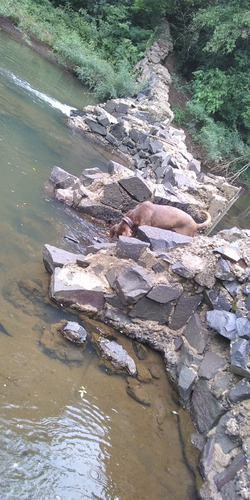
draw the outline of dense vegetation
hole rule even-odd
[[[138,91],[132,71],[134,65],[142,57],[145,50],[160,33],[160,21],[164,18],[169,19],[180,71],[188,83],[191,99],[184,110],[175,109],[176,119],[182,125],[188,126],[192,132],[195,139],[200,142],[207,152],[208,160],[219,163],[225,162],[238,171],[244,171],[246,177],[250,155],[250,51],[249,46],[250,24],[249,0],[208,0],[205,4],[202,0],[0,0],[0,15],[11,17],[26,34],[35,34],[39,39],[48,43],[64,64],[70,65],[80,79],[92,89],[100,100],[127,95],[133,95]]]

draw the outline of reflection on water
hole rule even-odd
[[[47,199],[42,187],[55,163],[78,176],[84,168],[98,166],[105,170],[109,155],[100,148],[85,141],[67,127],[65,104],[76,108],[87,104],[85,90],[72,76],[37,56],[27,47],[18,44],[0,32],[0,123],[1,171],[0,336],[0,482],[1,500],[76,500],[97,499],[142,500],[163,499],[179,500],[195,498],[194,479],[185,462],[179,436],[179,421],[172,411],[178,411],[183,427],[193,429],[187,414],[178,407],[173,398],[174,394],[167,381],[163,359],[149,349],[145,367],[157,366],[161,375],[146,386],[152,402],[150,407],[141,406],[126,394],[126,378],[109,375],[98,366],[98,358],[89,344],[77,363],[63,362],[43,349],[40,341],[43,330],[63,319],[75,319],[77,315],[54,306],[48,299],[49,277],[42,264],[42,250],[45,242],[78,253],[97,236],[100,241],[107,239],[105,226],[84,218],[54,200]],[[131,355],[135,357],[130,340],[120,337],[120,341]],[[77,245],[64,238],[65,233],[81,242]],[[94,324],[87,322],[86,327],[89,332],[93,332]],[[87,388],[83,398],[79,391],[82,386]],[[80,316],[76,318],[85,325],[86,318]],[[156,419],[163,407],[164,417]],[[55,109],[52,99],[59,103]]]

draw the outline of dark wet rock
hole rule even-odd
[[[243,452],[241,453],[240,453],[236,456],[225,470],[215,475],[214,478],[215,483],[219,491],[221,491],[222,487],[224,486],[234,479],[237,473],[238,472],[242,469],[243,469],[246,464],[246,458]]]
[[[67,321],[65,325],[62,327],[61,332],[62,334],[67,340],[76,344],[83,344],[86,342],[87,338],[87,333],[84,327],[83,327],[76,322],[68,321]]]
[[[90,254],[95,254],[99,252],[101,250],[108,250],[117,248],[115,243],[107,243],[103,242],[101,243],[95,243],[92,245],[87,246],[85,254],[87,255]],[[78,261],[77,262],[78,264]]]
[[[220,310],[224,310],[229,312],[231,309],[231,304],[229,300],[228,299],[226,292],[215,286],[212,290],[205,290],[203,293],[206,302],[211,308]]]
[[[232,372],[243,377],[246,377],[250,379],[250,371],[247,365],[248,365],[249,350],[250,344],[248,340],[243,338],[231,342],[230,350],[231,352],[231,368]]]
[[[19,289],[25,297],[26,297],[30,300],[35,302],[39,302],[44,301],[44,297],[46,296],[46,293],[41,284],[38,282],[33,281],[29,279],[25,280],[20,280],[19,283]]]
[[[149,226],[139,226],[137,233],[137,237],[141,240],[150,243],[150,249],[155,252],[166,252],[180,245],[187,245],[193,241],[192,237],[182,235],[171,231]]]
[[[118,238],[116,255],[121,258],[128,259],[132,259],[136,261],[138,261],[138,260],[145,249],[149,247],[149,243],[143,242],[135,238],[121,236]]]
[[[134,351],[136,355],[139,360],[144,360],[147,358],[148,354],[147,347],[140,343],[141,342],[133,341],[133,343],[132,343]]]
[[[167,322],[171,313],[172,309],[172,304],[168,303],[162,304],[150,299],[147,297],[143,297],[138,300],[133,308],[129,313],[130,317],[153,321],[157,321],[159,324],[163,324]]]
[[[208,381],[204,379],[200,379],[195,385],[191,401],[191,414],[194,421],[198,428],[199,432],[207,434],[210,429],[214,426],[221,416],[225,413],[225,409],[222,405],[211,392],[210,390]]]
[[[141,176],[137,175],[135,176],[121,179],[118,181],[121,186],[134,198],[139,202],[142,202],[148,199],[152,196],[152,193],[150,189],[147,184]]]
[[[113,367],[115,368],[118,373],[121,372],[129,373],[131,375],[135,375],[137,370],[136,365],[134,361],[124,348],[115,341],[111,341],[106,338],[100,336],[94,343],[95,347],[97,347],[101,357],[105,359],[110,362]]]
[[[101,203],[96,203],[89,200],[83,200],[78,204],[77,209],[79,211],[84,214],[88,215],[97,219],[103,220],[107,222],[113,223],[113,221],[117,222],[120,221],[121,216],[121,212],[109,206],[107,206]]]
[[[171,330],[177,330],[184,326],[187,322],[192,314],[196,311],[198,307],[202,302],[203,296],[199,294],[193,295],[187,295],[183,294],[178,301],[173,315],[170,324],[168,325]]]
[[[43,248],[43,262],[48,272],[49,272],[51,275],[56,267],[62,268],[65,264],[74,263],[79,259],[84,261],[85,259],[83,255],[70,252],[61,249],[50,245],[46,243]]]
[[[63,320],[59,323],[51,325],[50,329],[44,329],[42,334],[40,338],[40,345],[43,350],[50,356],[61,361],[66,362],[73,362],[82,363],[84,359],[83,357],[86,344],[77,345],[71,342],[66,342],[62,335],[61,330],[65,324],[65,320]]]
[[[161,377],[161,371],[158,365],[154,364],[152,364],[149,366],[149,370],[153,378],[158,379],[162,378]]]
[[[135,303],[149,291],[152,287],[152,275],[144,270],[138,266],[128,266],[116,279],[113,285],[113,287],[115,290],[122,303],[126,305]]]
[[[125,306],[120,300],[117,296],[116,294],[105,294],[105,301],[109,304],[116,308],[121,309],[125,309]]]
[[[57,166],[54,166],[51,172],[50,178],[49,178],[51,182],[55,185],[57,189],[61,188],[62,189],[66,189],[73,186],[77,179],[77,177],[70,174],[61,168]]]
[[[250,382],[246,379],[244,378],[232,387],[227,396],[230,402],[234,404],[247,399],[250,399]]]
[[[110,183],[105,185],[103,189],[103,193],[101,201],[104,205],[106,205],[115,209],[118,209],[123,205],[125,198],[126,191],[119,186],[117,182],[112,182]]]
[[[236,328],[236,318],[235,314],[229,312],[217,310],[208,311],[206,315],[206,320],[209,327],[215,330],[223,336],[231,340],[235,340],[237,331]]]
[[[179,262],[175,262],[172,266],[172,271],[177,274],[187,279],[191,279],[195,276],[195,272],[194,271],[189,269]]]
[[[160,284],[153,287],[152,288],[147,295],[147,299],[148,298],[160,303],[165,304],[178,298],[179,298],[183,291],[183,289],[181,285],[171,286],[172,285]]]
[[[181,398],[183,402],[186,402],[189,398],[196,378],[196,374],[191,369],[184,365],[183,366],[180,372],[178,382],[178,390]]]
[[[236,327],[239,337],[243,338],[247,340],[250,340],[250,320],[249,320],[246,318],[241,317],[236,319]]]
[[[165,403],[162,399],[158,398],[160,399],[156,400],[157,414],[157,422],[160,426],[163,424],[166,417],[168,413],[168,409]]]
[[[207,338],[208,338],[208,334],[207,330],[203,327],[202,327],[200,319],[198,314],[196,313],[191,316],[183,333],[191,347],[192,347],[196,350],[198,354],[202,354],[203,353],[206,346]]]
[[[74,269],[75,276],[71,267],[72,266],[66,266],[62,268],[56,268],[52,274],[50,286],[50,297],[60,305],[77,307],[81,310],[84,306],[93,311],[102,310],[104,306],[104,293],[102,287],[102,283],[93,272],[90,273],[86,272],[77,266],[78,270]],[[79,279],[75,278],[78,273]]]
[[[215,274],[216,278],[227,281],[233,281],[235,280],[235,276],[231,270],[230,267],[229,263],[224,259],[222,258],[220,258],[218,262],[217,267]]]
[[[82,173],[79,178],[80,184],[81,184],[85,187],[87,187],[92,184],[92,182],[98,179],[101,179],[103,175],[102,171],[97,167],[93,168],[85,169]]]
[[[126,327],[126,326],[131,324],[132,322],[128,315],[120,311],[113,309],[107,309],[105,312],[105,319],[108,320],[116,322],[120,328]]]
[[[150,406],[151,402],[150,397],[147,391],[142,385],[129,383],[127,386],[127,391],[128,395],[134,399],[139,403],[145,406]]]
[[[227,361],[219,356],[215,353],[214,353],[210,351],[205,354],[205,355],[200,365],[198,375],[202,378],[208,379],[208,380],[214,377],[218,370],[222,369],[226,366],[227,362]]]

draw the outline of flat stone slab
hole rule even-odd
[[[191,316],[183,333],[187,340],[190,346],[194,348],[197,352],[198,354],[202,354],[205,348],[208,336],[208,333],[206,329],[202,327],[200,319],[198,314],[196,313]]]
[[[150,243],[150,249],[155,252],[166,252],[180,245],[186,245],[193,242],[193,238],[191,237],[182,235],[171,231],[149,226],[140,226],[137,231],[137,238],[143,241]]]
[[[149,243],[143,242],[137,239],[132,237],[120,236],[117,243],[116,248],[116,256],[120,258],[128,259],[132,259],[136,261],[139,259],[143,251],[150,246]]]
[[[142,202],[146,200],[151,197],[152,193],[150,189],[147,184],[141,176],[132,176],[134,177],[123,178],[118,181],[121,186],[134,198],[139,202]]]
[[[142,297],[147,294],[152,287],[152,275],[140,267],[135,265],[133,266],[128,266],[116,279],[113,284],[113,288],[114,288],[119,298],[124,305],[132,304],[138,301]]]
[[[151,321],[156,321],[160,324],[164,324],[168,321],[170,314],[172,310],[172,304],[168,303],[162,304],[153,300],[152,300],[147,297],[142,297],[135,305],[131,311],[130,310],[129,316],[133,318],[138,318]]]
[[[206,315],[206,320],[209,327],[215,330],[223,336],[231,340],[235,340],[237,331],[236,324],[236,317],[234,313],[227,312],[222,310],[214,310],[212,311],[208,311]]]
[[[178,301],[170,324],[168,325],[171,330],[177,330],[181,328],[186,324],[190,317],[196,310],[202,301],[203,300],[203,296],[199,294],[195,295],[182,295]]]
[[[69,252],[48,244],[45,244],[43,250],[43,261],[46,268],[51,275],[56,267],[62,268],[65,264],[76,263],[77,260],[82,260],[84,263],[85,257],[81,254],[77,254]]]
[[[50,298],[61,305],[71,306],[75,306],[81,310],[87,309],[90,311],[102,310],[104,307],[104,292],[108,284],[105,279],[98,277],[95,273],[82,268],[74,264],[55,269],[51,278],[50,289]]]
[[[210,351],[206,353],[200,365],[198,375],[202,378],[209,379],[213,378],[218,371],[218,370],[223,368],[227,363],[225,359],[222,358],[216,354]]]

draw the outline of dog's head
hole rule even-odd
[[[110,229],[110,235],[112,239],[115,235],[117,237],[121,236],[125,236],[129,237],[133,236],[133,232],[126,222],[122,221],[120,223],[113,225]]]

